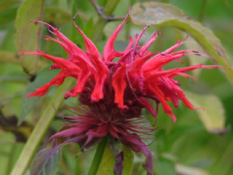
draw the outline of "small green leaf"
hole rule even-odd
[[[123,153],[124,157],[123,164],[123,170],[122,175],[130,175],[132,170],[134,158],[134,155],[131,149],[132,148],[130,148],[127,146],[123,145]]]
[[[109,145],[108,144],[105,148],[105,149],[100,165],[98,170],[97,175],[113,175],[115,162],[114,156],[111,150],[110,149]]]
[[[134,23],[142,25],[146,25],[151,24],[159,26],[172,26],[180,29],[186,32],[192,36],[205,50],[214,60],[217,64],[226,67],[221,69],[222,71],[232,84],[233,86],[233,70],[229,63],[229,59],[227,55],[218,38],[212,32],[197,21],[188,17],[179,9],[169,4],[154,2],[144,2],[142,3],[136,3],[132,8],[130,14],[131,18]]]
[[[16,35],[16,46],[18,51],[26,50],[27,51],[34,51],[38,48],[39,44],[40,32],[40,25],[38,24],[32,23],[32,20],[39,20],[42,18],[42,14],[44,2],[44,0],[25,0],[21,5],[19,9],[18,10],[17,16],[15,21]],[[27,72],[31,75],[35,74],[36,71],[38,67],[38,63],[37,56],[33,55],[24,55],[26,56],[20,57],[21,64],[26,72]]]
[[[200,119],[203,123],[207,130],[214,133],[221,133],[224,131],[225,117],[224,113],[224,109],[220,100],[216,96],[212,95],[200,95],[188,92],[186,92],[187,97],[194,106],[194,107],[199,108],[197,107],[201,107],[205,108],[203,110],[201,109],[196,110],[198,114]]]
[[[59,157],[60,149],[57,149],[56,147],[54,148],[50,148],[44,149],[38,152],[36,156],[34,158],[32,162],[31,168],[30,170],[30,174],[33,175],[55,175],[57,171],[59,163]]]
[[[59,70],[48,70],[48,68],[46,68],[39,72],[34,82],[29,83],[25,91],[24,92],[22,99],[22,103],[21,112],[19,118],[19,123],[23,121],[27,115],[35,106],[41,99],[40,97],[35,97],[27,98],[27,95],[35,91],[35,89],[42,86],[47,83],[54,77],[58,74]]]

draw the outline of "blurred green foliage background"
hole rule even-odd
[[[33,129],[36,125],[43,111],[49,104],[56,91],[56,87],[52,88],[44,98],[33,98],[27,99],[26,95],[47,82],[56,75],[57,71],[47,71],[51,63],[40,58],[22,57],[18,53],[23,50],[35,51],[37,47],[49,54],[66,58],[66,54],[57,44],[44,40],[41,35],[50,35],[46,27],[34,24],[31,20],[40,18],[56,27],[79,46],[84,49],[83,39],[73,26],[72,19],[75,13],[79,11],[77,23],[87,36],[92,39],[101,52],[106,41],[120,22],[116,21],[103,22],[90,1],[76,0],[61,0],[39,1],[27,0],[27,7],[22,0],[0,0],[0,175],[7,175],[11,172],[19,156]],[[178,121],[174,124],[171,118],[160,110],[158,118],[157,128],[154,141],[149,141],[155,162],[155,173],[161,175],[232,175],[233,169],[233,116],[233,93],[232,86],[223,73],[219,70],[204,70],[192,73],[199,81],[181,78],[179,80],[182,84],[183,89],[196,107],[205,107],[204,111],[191,111],[182,104],[174,111]],[[229,0],[155,0],[151,2],[159,2],[168,3],[182,10],[190,20],[196,20],[212,31],[220,40],[229,58],[228,63],[232,66],[233,54],[233,1]],[[94,149],[81,154],[76,158],[77,146],[71,145],[64,148],[58,174],[86,174],[94,155]],[[160,52],[173,45],[179,40],[184,40],[188,34],[174,27],[164,25],[156,26],[150,27],[141,41],[143,43],[157,30],[163,33],[151,48],[155,52]],[[45,134],[38,150],[45,147],[49,137],[59,129],[64,123],[59,116],[70,114],[66,106],[77,104],[76,99],[69,99],[61,104],[60,109],[51,109],[58,112]],[[117,50],[123,50],[127,44],[129,36],[133,36],[142,30],[143,26],[129,21],[119,35],[115,44]],[[114,16],[125,16],[131,6],[139,2],[148,2],[144,0],[119,0],[113,13]],[[140,166],[144,160],[143,155],[135,155],[132,174],[145,175],[144,169]],[[203,57],[189,59],[184,65],[201,63],[208,64],[214,63],[210,60]],[[194,41],[190,35],[187,40],[191,42],[182,47],[202,50],[201,46],[194,44]],[[99,6],[104,6],[109,2],[106,0],[97,0]],[[144,114],[152,122],[152,118],[146,110]],[[168,66],[174,67],[179,64],[172,64]],[[103,23],[102,27],[98,24]]]

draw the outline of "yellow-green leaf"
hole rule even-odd
[[[193,107],[201,107],[205,108],[203,110],[201,109],[196,110],[199,116],[200,120],[201,120],[208,131],[216,133],[222,133],[224,130],[225,117],[224,113],[224,109],[221,102],[218,97],[217,97],[213,95],[200,95],[188,92],[186,92],[186,94],[191,103],[195,106]]]
[[[98,175],[113,175],[114,173],[114,169],[115,161],[114,156],[111,150],[110,149],[109,145],[105,147],[105,150],[103,155],[102,160],[99,167],[97,174]]]
[[[233,70],[230,65],[229,60],[226,53],[219,40],[212,32],[197,21],[188,17],[179,9],[169,4],[154,2],[144,2],[142,3],[136,3],[132,8],[130,15],[133,22],[137,24],[144,25],[148,25],[148,24],[152,25],[163,26],[172,26],[180,29],[186,32],[192,36],[205,50],[214,60],[216,64],[221,65],[228,68],[221,68],[222,71],[231,83],[233,86]]]
[[[44,0],[25,0],[21,5],[18,11],[15,23],[16,33],[16,46],[19,52],[20,51],[24,50],[29,51],[34,51],[39,47],[40,29],[40,25],[38,24],[33,23],[32,20],[39,20],[42,18],[42,14],[44,2]],[[33,55],[25,55],[27,56],[20,57],[21,64],[26,72],[27,72],[32,75],[35,73],[38,67],[38,63],[37,56]]]
[[[123,152],[124,156],[123,165],[123,170],[122,175],[130,175],[132,170],[133,165],[134,155],[131,149],[132,148],[130,148],[127,146],[123,145]]]

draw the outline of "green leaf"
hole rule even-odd
[[[205,27],[200,23],[188,17],[179,9],[169,4],[154,2],[144,2],[142,3],[136,3],[132,8],[130,14],[131,18],[134,23],[142,25],[146,25],[151,24],[159,26],[172,26],[180,29],[186,32],[192,36],[205,50],[214,60],[216,64],[221,65],[228,68],[221,68],[222,71],[231,83],[233,86],[233,70],[230,65],[229,60],[226,53],[219,40],[210,30]]]
[[[42,18],[42,14],[43,10],[44,0],[25,0],[21,5],[19,9],[18,10],[17,16],[15,21],[16,35],[16,46],[18,51],[26,50],[27,51],[34,51],[39,47],[40,29],[40,25],[38,24],[33,23],[32,20],[39,20]],[[22,57],[20,57],[21,64],[26,72],[32,75],[35,73],[38,67],[38,59],[37,61],[38,56],[32,55],[26,55]]]
[[[196,110],[198,114],[200,119],[203,123],[207,130],[210,132],[216,133],[220,133],[224,132],[225,117],[224,113],[224,109],[222,104],[220,100],[216,96],[212,95],[203,95],[205,94],[200,95],[188,92],[186,92],[187,97],[194,106],[195,107],[201,107],[205,108],[203,110],[201,109]]]
[[[55,175],[57,171],[59,163],[59,157],[60,149],[56,149],[56,147],[54,148],[47,148],[42,150],[38,152],[34,159],[33,159],[30,171],[30,174],[35,175]]]
[[[132,170],[134,158],[134,155],[131,149],[132,148],[130,148],[127,146],[123,145],[123,153],[124,157],[123,164],[123,170],[122,175],[130,175]]]
[[[54,96],[44,110],[43,108],[42,110],[43,112],[28,140],[24,147],[24,148],[11,173],[11,175],[24,175],[25,172],[31,160],[41,141],[54,117],[57,111],[54,109],[58,109],[61,104],[64,98],[65,93],[67,90],[71,85],[73,81],[73,79],[67,78],[63,84],[59,87]]]
[[[38,73],[37,77],[36,77],[35,81],[32,82],[28,84],[27,88],[25,90],[22,99],[22,103],[21,112],[19,118],[19,123],[20,123],[25,119],[27,115],[35,106],[41,99],[40,97],[35,97],[27,98],[27,95],[35,91],[35,89],[42,86],[47,83],[58,74],[59,70],[54,70],[52,71],[47,68],[44,69]]]
[[[108,144],[105,148],[103,156],[98,170],[97,175],[114,175],[114,169],[115,161],[114,156],[111,150],[110,149],[109,145]]]

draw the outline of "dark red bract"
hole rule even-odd
[[[155,40],[159,33],[155,32],[148,42],[141,46],[138,45],[141,37],[148,26],[145,27],[141,33],[130,39],[129,44],[123,52],[119,52],[114,49],[114,42],[126,19],[119,25],[107,42],[102,57],[101,55],[91,40],[87,38],[78,26],[74,24],[84,38],[86,51],[84,52],[57,29],[46,23],[42,22],[48,26],[49,30],[57,38],[46,37],[46,39],[54,41],[61,45],[68,54],[68,59],[59,58],[44,53],[39,50],[36,52],[23,52],[24,55],[28,54],[39,55],[54,62],[54,64],[50,69],[61,69],[61,71],[55,78],[45,85],[39,88],[33,93],[29,94],[28,97],[45,95],[51,86],[61,85],[66,77],[72,77],[77,79],[76,85],[66,94],[65,98],[79,96],[80,103],[85,107],[81,110],[81,114],[76,117],[65,117],[70,123],[65,125],[61,131],[56,134],[51,138],[55,141],[59,138],[71,138],[80,144],[81,147],[86,148],[96,143],[109,133],[136,152],[142,152],[146,157],[146,161],[144,168],[151,174],[153,174],[153,161],[151,153],[147,146],[141,139],[141,135],[148,135],[154,130],[141,125],[143,118],[140,111],[144,108],[148,109],[155,118],[157,118],[159,104],[162,104],[164,112],[171,116],[175,122],[177,117],[172,113],[172,109],[168,103],[169,101],[177,108],[180,100],[190,109],[194,109],[193,106],[186,97],[182,90],[178,81],[174,79],[177,76],[192,77],[185,72],[192,70],[203,68],[208,69],[213,69],[219,67],[215,65],[198,65],[181,68],[177,68],[166,70],[162,67],[173,61],[179,61],[182,57],[190,55],[205,55],[195,50],[188,50],[174,51],[185,42],[180,41],[170,48],[160,53],[153,53],[147,50]],[[148,99],[150,99],[156,102],[156,111]],[[112,62],[117,56],[120,61]]]

